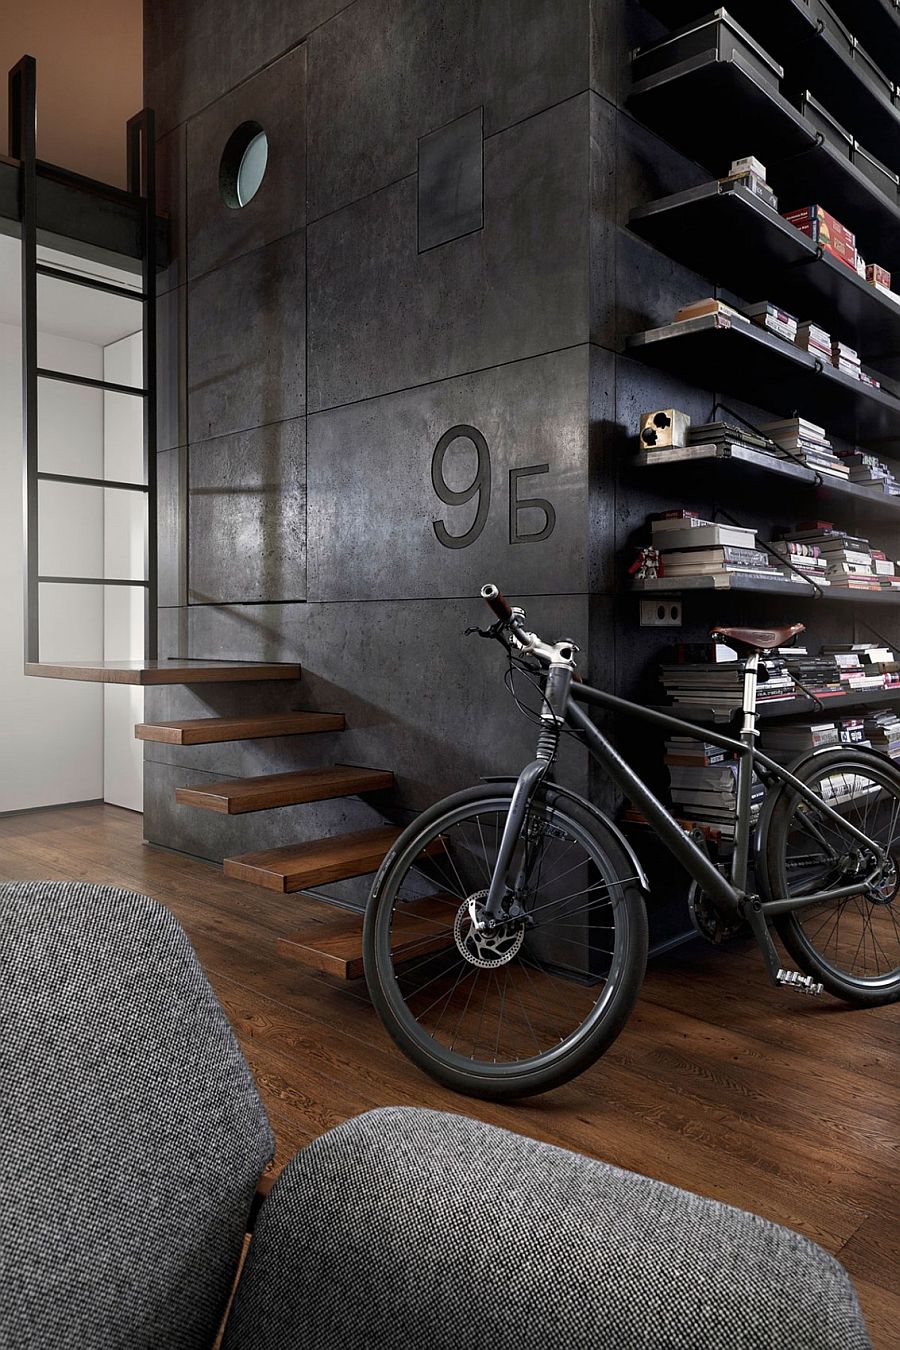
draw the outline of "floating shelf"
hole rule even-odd
[[[176,802],[223,814],[234,815],[390,789],[394,784],[394,773],[346,765],[241,778],[176,789]]]
[[[883,54],[896,51],[897,25],[885,8],[865,0],[847,0],[844,7],[846,24],[866,54],[845,40],[837,27],[819,26],[817,13],[803,0],[729,0],[727,10],[763,46],[767,53],[785,66],[785,83],[792,88],[808,88],[817,95],[847,130],[896,172],[900,166],[900,115],[892,102],[890,88],[871,67],[870,62],[888,77],[892,72],[882,69]],[[649,8],[665,23],[677,27],[710,14],[710,0],[649,0]],[[871,38],[894,36],[895,42],[886,49],[865,39],[856,18],[861,9],[872,14],[880,9],[882,22],[870,29]]]
[[[900,703],[900,688],[835,695],[824,695],[821,700],[823,705],[820,709],[813,699],[800,697],[758,704],[758,716],[763,719],[786,718],[809,714],[826,717],[831,711],[849,710],[856,708],[889,707]],[[672,703],[664,705],[656,705],[658,711],[701,724],[730,723],[741,711],[739,706],[729,712],[683,704]]]
[[[859,352],[864,361],[878,365],[879,358],[900,356],[900,307],[844,263],[819,249],[811,240],[743,186],[726,189],[716,181],[639,207],[630,216],[631,229],[663,252],[748,301],[773,300],[801,320],[812,319]]]
[[[679,594],[686,591],[706,590],[722,595],[737,591],[764,594],[789,595],[800,601],[819,600],[849,601],[855,603],[883,605],[900,605],[900,591],[846,590],[832,587],[826,588],[821,594],[805,582],[759,578],[754,576],[738,574],[730,577],[728,586],[717,586],[712,575],[689,576],[670,579],[664,578],[650,579],[633,583],[633,590],[640,594]]]
[[[29,676],[91,682],[143,686],[285,680],[298,680],[301,675],[301,666],[292,663],[214,662],[181,658],[160,661],[25,662],[24,673]]]
[[[885,390],[868,386],[755,325],[714,314],[632,335],[627,342],[629,352],[643,361],[707,389],[725,392],[757,406],[762,399],[769,409],[784,416],[803,415],[851,441],[868,443],[889,453],[891,444],[900,453],[900,400]]]
[[[313,712],[291,712],[227,718],[212,717],[156,723],[142,723],[135,726],[135,738],[142,741],[186,746],[328,732],[339,732],[345,730],[345,718],[343,714],[329,714]]]
[[[637,81],[629,97],[629,105],[641,120],[684,153],[706,166],[716,177],[726,174],[734,155],[746,153],[748,144],[767,167],[767,176],[784,210],[821,202],[856,233],[864,256],[900,273],[900,206],[827,142],[788,100],[738,57],[719,61],[714,53]]]
[[[802,465],[747,447],[716,443],[698,445],[653,451],[640,451],[634,459],[638,467],[660,469],[677,467],[680,480],[685,472],[701,466],[707,481],[711,465],[716,465],[716,475],[725,474],[729,476],[769,474],[814,488],[817,494],[834,499],[838,507],[849,501],[871,519],[897,523],[900,518],[900,497],[876,492],[851,482],[816,473]],[[678,491],[684,492],[683,484]]]

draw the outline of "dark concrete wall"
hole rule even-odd
[[[714,396],[651,372],[621,354],[628,333],[669,320],[676,306],[710,292],[710,284],[672,263],[626,230],[632,206],[709,178],[627,113],[628,48],[660,31],[635,0],[226,0],[147,0],[147,99],[159,114],[161,178],[176,248],[160,304],[163,654],[301,660],[301,686],[152,691],[149,718],[300,706],[346,712],[347,735],[178,750],[149,744],[145,755],[147,839],[211,858],[407,815],[483,773],[516,770],[533,743],[534,730],[518,717],[503,688],[501,653],[461,633],[483,615],[472,597],[485,579],[521,599],[545,635],[575,637],[592,681],[656,702],[654,673],[663,634],[642,629],[624,576],[647,512],[683,500],[677,479],[642,475],[629,466],[641,411],[673,404],[705,421]],[[229,819],[174,806],[177,784],[337,760],[394,769],[399,791],[379,801],[338,802]],[[270,136],[269,168],[258,195],[243,211],[228,210],[218,192],[219,155],[232,129],[249,118]],[[431,460],[442,435],[473,427],[483,447],[460,435],[447,444],[442,473],[449,490],[464,489],[489,453],[492,497],[480,533],[467,548],[446,547],[434,524],[459,537],[473,526],[479,499],[449,506],[434,491]],[[689,599],[683,638],[699,638],[714,619],[757,619],[777,601]],[[684,924],[671,872],[652,913],[657,937]],[[748,524],[772,525],[771,498],[761,491],[730,504]],[[659,780],[659,740],[613,727]],[[729,484],[711,480],[693,506],[729,505]],[[544,508],[515,509],[515,496],[550,501],[556,526],[546,539]],[[589,784],[585,762],[567,749],[565,772],[577,787]],[[779,523],[809,505],[779,497]],[[786,619],[805,618],[810,603],[794,602]],[[365,886],[347,883],[335,893],[360,898]],[[815,637],[837,630],[816,617]]]

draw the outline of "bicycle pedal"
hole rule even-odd
[[[783,987],[791,988],[810,996],[817,997],[821,995],[824,987],[821,983],[815,982],[811,976],[802,974],[797,971],[779,969],[776,978],[777,984]]]

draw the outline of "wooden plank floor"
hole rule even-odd
[[[817,1002],[768,987],[753,949],[720,951],[692,942],[652,965],[635,1016],[608,1055],[575,1083],[528,1104],[501,1106],[464,1099],[440,1088],[408,1064],[384,1034],[360,986],[330,979],[278,958],[274,943],[294,930],[304,902],[227,879],[211,865],[141,844],[141,816],[106,806],[79,806],[0,818],[0,880],[52,878],[105,882],[144,891],[165,903],[185,926],[245,1049],[278,1137],[278,1165],[313,1136],[362,1110],[385,1104],[417,1104],[469,1114],[745,1208],[803,1232],[839,1256],[856,1281],[876,1350],[895,1350],[900,1322],[900,1233],[896,1219],[900,1188],[900,1143],[898,1090],[900,1008],[850,1012],[826,997]]]

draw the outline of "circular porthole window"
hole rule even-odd
[[[238,209],[247,205],[257,193],[266,171],[268,156],[268,143],[266,133],[259,124],[252,120],[240,125],[231,135],[222,154],[219,173],[220,192],[225,203],[230,209]]]

